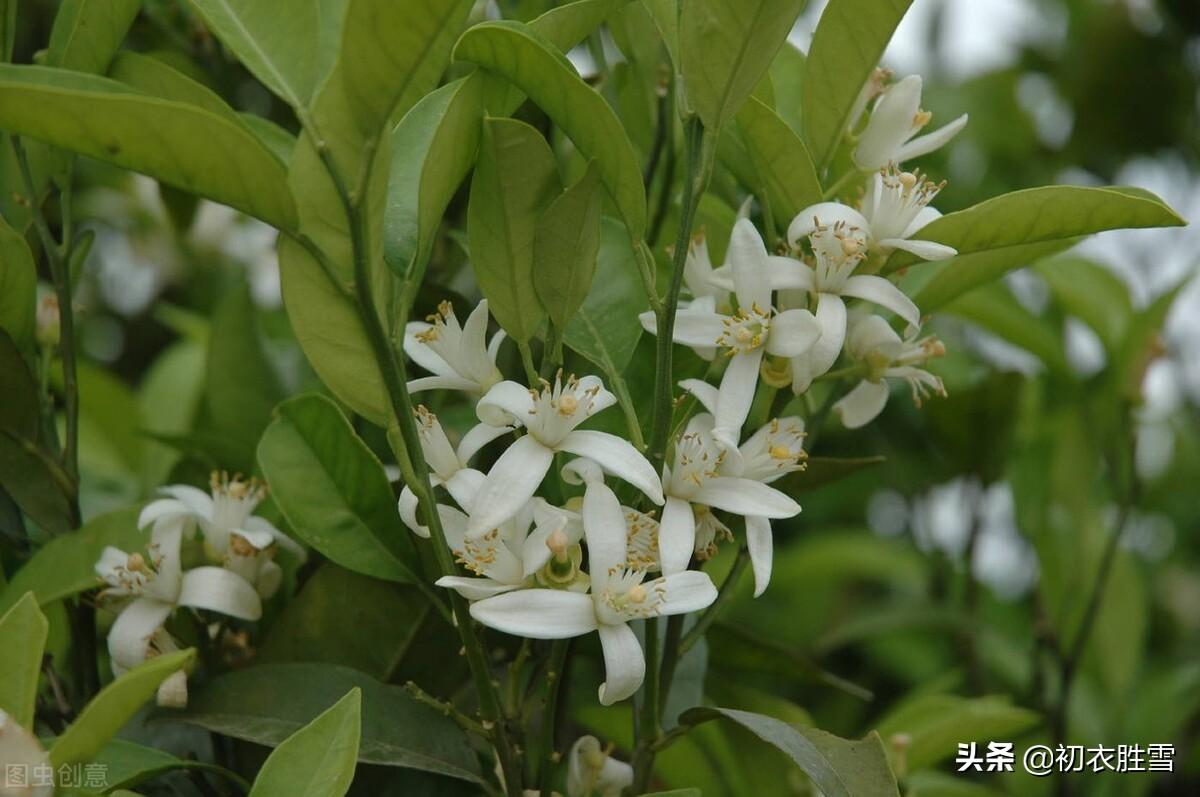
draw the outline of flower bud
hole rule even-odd
[[[36,340],[43,347],[53,347],[58,345],[60,341],[60,311],[57,297],[51,293],[46,293],[38,301],[36,312]]]

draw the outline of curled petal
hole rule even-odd
[[[457,448],[456,457],[462,467],[467,466],[476,453],[489,443],[513,431],[513,427],[504,425],[496,426],[489,424],[482,423],[476,425],[464,435]]]
[[[477,578],[454,576],[443,576],[434,583],[438,586],[454,590],[465,599],[472,601],[481,600],[518,589],[520,585],[510,584],[503,584],[490,578]]]
[[[963,114],[955,120],[933,132],[917,137],[908,142],[901,147],[895,159],[898,164],[939,149],[957,135],[966,125],[969,118],[967,114]]]
[[[478,392],[478,385],[472,381],[456,375],[440,375],[420,378],[407,382],[407,388],[410,393],[417,393],[435,389],[471,392]]]
[[[708,413],[715,415],[718,395],[718,388],[700,379],[686,379],[679,382],[679,386],[694,396],[701,404]]]
[[[747,544],[755,581],[754,597],[759,597],[765,590],[769,583],[771,575],[773,558],[773,542],[770,521],[766,518],[751,515],[745,517]]]
[[[160,488],[160,492],[178,500],[188,506],[197,517],[208,520],[212,519],[214,503],[210,494],[197,488],[187,485],[171,485]]]
[[[645,658],[636,635],[626,623],[613,625],[600,625],[598,629],[605,663],[606,680],[599,688],[599,700],[602,705],[608,706],[632,696],[642,684],[645,674]]]
[[[220,567],[204,566],[187,571],[183,576],[178,601],[178,605],[213,611],[240,619],[255,621],[261,618],[262,611],[261,600],[257,592],[245,579],[233,572]]]
[[[174,608],[171,604],[147,598],[139,598],[124,608],[113,623],[107,639],[107,643],[114,670],[122,672],[133,668],[144,662],[148,656],[151,639],[170,614]]]
[[[629,442],[612,434],[591,430],[576,430],[569,433],[559,444],[559,450],[594,460],[607,472],[632,484],[657,504],[663,504],[663,496],[661,482],[647,459]]]
[[[575,592],[546,589],[528,589],[504,593],[471,604],[470,613],[475,620],[488,627],[513,635],[537,639],[561,639],[575,637],[596,629],[597,624],[592,596]]]
[[[504,381],[493,386],[477,403],[476,412],[481,421],[490,425],[502,427],[514,425],[524,425],[534,410],[534,401],[529,389],[513,381]]]
[[[417,518],[418,499],[407,485],[402,490],[398,500],[398,511],[403,522],[414,534],[427,539],[431,536],[428,528],[420,524]]]
[[[833,405],[833,409],[839,416],[847,428],[856,429],[866,425],[881,413],[887,402],[889,391],[885,381],[875,382],[863,380],[845,396]]]
[[[163,518],[195,517],[196,513],[192,507],[176,499],[168,498],[153,501],[146,505],[140,514],[137,523],[138,529],[143,529]]]
[[[644,584],[647,591],[659,592],[663,595],[658,614],[665,616],[695,612],[706,608],[714,602],[718,594],[709,574],[696,570],[688,570],[683,572],[665,576]]]
[[[818,297],[818,302],[815,317],[821,328],[821,335],[813,346],[804,354],[792,360],[793,372],[793,391],[798,394],[806,391],[813,379],[827,372],[838,358],[846,335],[846,311],[845,304],[841,297],[833,294],[821,293]]]
[[[870,230],[870,225],[866,218],[857,210],[839,202],[821,202],[809,206],[799,212],[790,224],[787,232],[789,244],[796,248],[801,242],[815,231],[818,224],[823,227],[832,226],[841,222],[849,227],[865,231]]]
[[[955,248],[935,242],[915,239],[884,239],[878,242],[882,247],[906,251],[928,261],[937,261],[947,259],[956,255],[957,251]]]
[[[822,330],[814,315],[806,309],[792,309],[783,312],[772,318],[769,334],[766,344],[766,351],[775,356],[790,358],[798,356],[811,348],[820,337]]]

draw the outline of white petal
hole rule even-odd
[[[813,314],[805,309],[791,309],[778,314],[771,319],[770,326],[765,348],[772,355],[789,358],[795,357],[810,349],[821,336],[822,330]]]
[[[886,404],[889,392],[886,383],[863,380],[845,396],[833,405],[833,409],[841,418],[843,423],[847,428],[856,429],[864,426],[880,414]]]
[[[765,309],[769,306],[771,289],[768,275],[767,252],[761,237],[749,219],[741,219],[734,226],[729,243],[726,260],[730,265],[739,306],[748,310],[755,306]]]
[[[265,531],[272,535],[273,540],[279,547],[295,557],[301,562],[307,561],[307,551],[301,544],[291,538],[264,518],[257,516],[250,516],[243,524],[244,529],[255,531]]]
[[[244,578],[224,568],[205,566],[192,569],[183,574],[178,605],[213,611],[233,617],[251,621],[260,619],[262,612],[261,601],[256,591]]]
[[[264,600],[269,600],[278,590],[282,583],[283,572],[280,566],[271,559],[262,564],[255,587],[260,597]]]
[[[657,334],[657,315],[652,311],[644,311],[637,316],[644,330],[651,334]]]
[[[486,348],[486,335],[489,316],[487,299],[483,299],[473,310],[463,325],[459,343],[459,360],[468,374],[474,375],[486,373],[492,367],[492,361],[488,356]]]
[[[906,239],[910,238],[921,229],[942,216],[940,212],[931,206],[927,205],[919,210],[913,219],[903,232],[902,237]]]
[[[407,485],[402,490],[398,500],[398,511],[403,523],[415,534],[427,539],[431,536],[428,528],[420,524],[417,519],[418,499]]]
[[[636,635],[626,623],[614,625],[600,625],[598,629],[605,663],[606,679],[599,687],[599,700],[602,705],[608,706],[632,696],[642,684],[645,674],[645,658]]]
[[[589,557],[589,572],[592,578],[592,589],[596,592],[602,592],[607,584],[610,573],[624,566],[626,559],[626,539],[627,529],[624,515],[619,502],[613,491],[601,482],[594,482],[588,485],[583,501],[582,516]]]
[[[695,518],[691,507],[688,502],[676,497],[668,497],[663,511],[659,529],[659,555],[663,573],[669,575],[685,571],[690,561],[695,545]]]
[[[187,485],[171,485],[160,488],[160,492],[165,494],[182,502],[190,508],[194,514],[201,518],[211,519],[213,512],[213,500],[210,494],[197,488]]]
[[[743,478],[720,476],[705,481],[697,491],[693,501],[738,515],[746,516],[755,515],[771,518],[791,518],[801,511],[799,504],[780,491],[759,482]]]
[[[479,386],[474,382],[456,375],[434,376],[418,378],[407,383],[407,388],[410,393],[417,393],[432,390],[450,390],[470,392],[478,392]]]
[[[558,450],[594,460],[607,472],[635,486],[657,504],[663,504],[663,494],[660,480],[647,459],[629,442],[612,434],[591,430],[576,430],[569,433],[559,444]]]
[[[486,480],[486,474],[471,468],[463,468],[457,472],[448,480],[443,485],[462,510],[469,512],[473,506],[475,497],[481,487]]]
[[[724,332],[723,316],[702,308],[691,307],[679,309],[676,315],[672,338],[675,343],[690,346],[714,346]]]
[[[500,346],[506,337],[506,333],[502,328],[493,336],[488,344],[487,351],[490,361],[494,364],[498,356]]]
[[[955,248],[935,242],[915,239],[882,239],[879,243],[881,247],[901,250],[909,252],[928,261],[934,261],[943,260],[954,256],[958,253]]]
[[[147,597],[174,603],[180,591],[182,564],[181,560],[182,524],[169,520],[160,520],[155,525],[149,552],[155,563],[156,574],[144,588],[144,593]]]
[[[686,379],[679,382],[679,386],[694,396],[708,413],[715,413],[717,404],[718,388],[700,379]]]
[[[857,275],[849,278],[842,290],[842,295],[862,299],[891,310],[913,326],[920,326],[920,312],[916,305],[897,287],[885,278],[871,275]]]
[[[437,353],[429,346],[418,339],[417,335],[428,331],[433,325],[427,322],[413,321],[406,325],[403,347],[405,354],[424,369],[438,376],[451,376],[456,375],[456,371]]]
[[[915,138],[903,145],[895,156],[896,163],[901,163],[939,149],[957,135],[966,125],[968,121],[968,115],[964,114],[936,131]]]
[[[554,452],[531,435],[526,434],[511,445],[494,464],[474,497],[468,536],[477,537],[500,525],[513,516],[532,498],[548,471],[553,460]]]
[[[48,753],[44,750],[35,735],[18,724],[16,719],[0,708],[0,765],[4,770],[0,793],[9,797],[52,797],[55,786],[39,781],[41,772],[54,773]]]
[[[737,448],[741,428],[747,418],[759,380],[759,369],[764,352],[761,347],[748,352],[740,352],[731,357],[719,388],[713,435],[727,447]]]
[[[509,592],[474,603],[470,608],[471,616],[483,625],[513,635],[537,639],[562,639],[578,636],[596,629],[597,625],[592,596],[581,593],[547,589],[530,589]]]
[[[248,542],[251,546],[260,551],[268,547],[274,542],[274,538],[270,531],[260,529],[256,530],[244,529],[232,529],[231,533],[237,535]]]
[[[464,598],[471,601],[481,600],[518,589],[521,585],[513,584],[503,584],[490,578],[478,578],[454,576],[443,576],[434,583],[438,586],[453,589]]]
[[[187,673],[183,670],[178,670],[162,681],[156,693],[156,704],[161,707],[181,709],[186,708],[188,700]]]
[[[155,500],[146,505],[140,514],[137,523],[138,529],[144,529],[162,518],[177,517],[194,517],[195,513],[191,506],[179,500],[169,498]]]
[[[839,202],[820,202],[801,210],[790,224],[787,232],[789,243],[794,247],[814,232],[818,224],[824,227],[832,226],[840,222],[849,227],[854,227],[867,232],[870,228],[868,220],[857,210]]]
[[[525,538],[521,548],[522,572],[525,579],[533,575],[549,561],[551,553],[547,543],[550,534],[561,527],[564,531],[567,524],[566,518],[561,518],[555,523],[544,523],[537,525],[531,533]]]
[[[895,351],[902,345],[902,340],[885,319],[876,315],[867,315],[858,317],[849,330],[846,342],[846,351],[851,357],[861,360],[875,350],[880,350],[884,353]]]
[[[754,597],[759,597],[765,590],[769,583],[771,575],[773,558],[773,546],[772,531],[769,519],[752,515],[745,518],[747,545],[755,580]]]
[[[481,421],[490,425],[502,427],[514,424],[524,425],[535,407],[529,389],[513,381],[503,381],[493,386],[477,403],[476,412]]]
[[[841,351],[846,332],[846,310],[844,302],[841,297],[833,294],[821,293],[818,297],[818,302],[815,317],[822,330],[821,336],[808,352],[800,357],[793,359],[793,391],[800,393],[807,389],[812,380],[828,371],[836,361]]]
[[[664,597],[658,612],[663,616],[696,612],[708,607],[717,598],[717,591],[709,575],[699,570],[691,570],[665,576],[647,583],[644,586],[648,592],[661,591]]]
[[[875,104],[872,114],[855,150],[853,160],[864,171],[871,171],[885,167],[891,162],[899,160],[898,155],[902,146],[913,134],[913,121],[920,108],[922,85],[921,76],[911,75],[889,87]]]
[[[476,453],[490,442],[513,431],[512,427],[506,426],[496,426],[489,424],[482,423],[476,425],[465,434],[459,444],[456,454],[457,459],[463,467],[467,466]]]
[[[174,608],[171,604],[147,598],[139,598],[125,607],[113,623],[107,639],[108,648],[114,667],[119,666],[124,670],[132,669],[145,661],[148,653],[150,639],[158,628],[163,624]]]

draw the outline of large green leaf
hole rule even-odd
[[[904,758],[910,771],[924,769],[954,754],[958,743],[1011,739],[1039,724],[1041,717],[1036,711],[1012,705],[1007,697],[967,698],[945,694],[928,694],[911,699],[889,713],[877,726],[878,733],[888,739],[897,734],[905,734],[909,740]]]
[[[402,277],[419,276],[422,265],[428,260],[437,230],[448,205],[474,163],[480,140],[484,80],[482,74],[473,74],[441,88],[425,97],[405,116],[392,134],[392,158],[385,216],[385,257],[392,270]]]
[[[568,346],[599,366],[608,374],[622,374],[632,357],[643,331],[637,315],[648,308],[646,298],[633,256],[627,231],[614,219],[602,219],[601,238],[595,276],[585,302],[567,323],[564,339]]]
[[[17,0],[0,0],[0,61],[6,62],[11,60],[15,39],[16,28]]]
[[[89,763],[103,767],[106,774],[106,782],[109,788],[132,787],[174,770],[204,770],[230,779],[232,773],[214,764],[186,759],[182,759],[162,750],[115,738],[109,741]]]
[[[49,751],[51,763],[55,766],[91,761],[122,727],[156,692],[160,684],[173,673],[190,666],[195,657],[195,649],[188,649],[155,657],[127,672],[103,689],[83,710],[71,725],[57,739]]]
[[[766,73],[805,4],[805,0],[689,0],[679,20],[679,43],[681,66],[687,98],[708,129],[717,130],[733,118]]]
[[[217,93],[158,58],[126,50],[118,53],[108,69],[107,76],[144,93],[161,98],[195,105],[231,119],[238,119],[238,115]]]
[[[283,165],[242,124],[203,108],[151,96],[109,79],[47,67],[0,65],[0,128],[149,175],[170,184],[232,206],[282,228],[294,228],[297,214],[286,184]]]
[[[363,690],[362,735],[358,758],[360,762],[419,769],[469,781],[479,781],[478,767],[467,736],[452,720],[410,697],[402,688],[386,685],[350,668],[321,664],[280,664],[261,666],[230,672],[213,680],[190,700],[189,708],[181,715],[167,715],[221,734],[268,746],[278,745],[353,687]]]
[[[278,406],[275,419],[263,435],[258,448],[258,463],[270,486],[273,497],[296,535],[333,561],[351,570],[391,581],[411,582],[416,554],[409,533],[400,520],[391,488],[380,461],[357,435],[335,403],[319,394],[307,394],[289,400]]]
[[[646,226],[646,200],[638,157],[621,123],[603,98],[585,83],[555,46],[529,27],[519,23],[500,21],[475,25],[462,36],[455,48],[454,58],[477,64],[508,79],[540,106],[569,137],[584,156],[595,160],[602,180],[635,241],[643,237]]]
[[[1049,320],[1035,315],[1020,304],[1003,283],[992,283],[975,289],[959,297],[942,308],[941,312],[965,318],[1003,339],[1037,356],[1048,368],[1061,374],[1070,373],[1061,333]]]
[[[537,296],[556,328],[564,329],[586,299],[595,273],[600,240],[601,197],[597,173],[592,162],[583,176],[550,204],[537,221],[534,245],[534,285]]]
[[[33,440],[37,437],[40,411],[40,404],[37,385],[13,339],[6,330],[0,330],[0,393],[5,399],[0,405],[0,431],[18,438]]]
[[[32,591],[42,606],[98,586],[100,582],[93,569],[104,548],[110,545],[128,551],[138,550],[149,541],[148,535],[138,530],[135,524],[141,507],[131,507],[99,516],[89,521],[79,530],[57,536],[38,550],[16,573],[0,598],[0,612],[14,605],[27,591]]]
[[[96,74],[104,73],[141,7],[141,0],[64,0],[55,18],[44,62],[49,66]]]
[[[894,32],[913,0],[831,0],[822,13],[808,55],[803,86],[805,136],[815,162],[820,170],[828,166],[847,127],[851,122],[850,115],[861,90],[876,67]]]
[[[256,0],[190,0],[209,28],[259,80],[295,108],[306,107],[316,87],[332,65],[345,11],[345,0],[306,0],[290,3],[285,14],[278,13],[278,9]]]
[[[32,728],[44,647],[47,639],[49,625],[32,592],[26,592],[15,605],[0,617],[0,709],[13,717],[18,724],[27,729]]]
[[[36,282],[37,276],[31,252],[24,238],[0,218],[0,328],[7,332],[19,349],[26,349],[32,345],[35,329]]]
[[[1056,300],[1067,314],[1077,317],[1095,332],[1110,353],[1117,351],[1125,338],[1125,334],[1133,318],[1134,310],[1129,290],[1121,279],[1111,269],[1080,257],[1065,257],[1041,262],[1036,270],[1048,284]]]
[[[803,84],[806,72],[806,55],[790,43],[785,43],[777,55],[769,71],[775,94],[775,110],[784,121],[798,134],[803,135],[803,117],[802,110]]]
[[[249,797],[342,797],[348,791],[355,772],[361,734],[361,713],[362,689],[355,687],[336,703],[288,738],[270,754],[255,780]]]
[[[684,724],[694,725],[716,719],[726,719],[737,723],[765,741],[786,753],[813,781],[826,797],[899,797],[898,786],[887,761],[885,750],[878,734],[873,732],[863,739],[856,741],[846,740],[813,728],[801,728],[771,717],[734,709],[699,707],[685,712],[681,719]]]
[[[776,225],[785,226],[803,209],[822,200],[822,191],[814,166],[806,148],[798,136],[779,115],[755,97],[750,97],[737,116],[737,125],[758,179],[751,188],[758,192],[765,192],[770,202]]]
[[[946,244],[959,250],[958,256],[923,268],[937,269],[916,300],[923,311],[938,306],[977,286],[996,279],[1009,271],[1032,262],[1028,249],[1034,245],[1068,245],[1074,238],[1112,229],[1178,226],[1185,222],[1158,197],[1142,190],[1122,187],[1100,188],[1072,186],[1047,186],[1008,193],[985,201],[964,210],[948,214],[923,227],[913,237]],[[891,273],[921,261],[908,253],[898,252],[891,255],[882,272]],[[989,254],[986,258],[968,262],[966,256]]]
[[[501,118],[488,118],[484,122],[478,163],[472,180],[468,213],[468,229],[472,263],[479,288],[489,302],[489,309],[504,329],[518,342],[529,342],[545,315],[534,288],[534,243],[538,217],[560,191],[557,165],[548,144],[538,131],[524,122]]]
[[[305,583],[300,593],[291,600],[273,624],[260,648],[259,659],[264,663],[287,662],[321,662],[349,666],[385,681],[389,679],[413,643],[430,610],[430,603],[413,587],[403,587],[356,573],[332,563],[325,563]]]

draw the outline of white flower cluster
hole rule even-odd
[[[484,300],[462,325],[447,302],[425,323],[410,323],[403,342],[406,354],[433,374],[410,382],[409,390],[449,389],[477,397],[478,424],[454,448],[435,416],[422,406],[416,411],[424,457],[452,503],[436,507],[448,545],[469,575],[442,577],[437,583],[471,600],[471,616],[488,627],[527,638],[560,639],[598,632],[607,673],[598,695],[605,705],[630,697],[642,684],[646,660],[630,621],[704,610],[718,595],[709,575],[690,566],[713,555],[718,542],[734,536],[713,510],[742,519],[758,596],[769,583],[772,558],[771,520],[795,516],[801,506],[769,484],[803,466],[804,421],[797,417],[776,418],[742,439],[760,378],[801,395],[845,354],[861,382],[833,405],[847,427],[861,427],[879,414],[888,398],[887,379],[906,379],[918,398],[927,391],[942,392],[941,381],[920,366],[944,350],[934,338],[919,338],[920,312],[891,281],[872,273],[897,248],[931,260],[955,255],[953,248],[911,238],[938,214],[929,205],[940,187],[895,166],[900,160],[928,152],[950,139],[966,119],[930,135],[912,138],[930,119],[920,108],[920,78],[907,78],[885,89],[879,75],[862,96],[860,112],[874,99],[873,113],[858,141],[854,161],[871,175],[858,208],[827,201],[804,209],[790,225],[787,256],[770,255],[751,222],[743,218],[733,228],[726,265],[713,269],[703,238],[697,239],[687,256],[685,278],[691,299],[678,310],[673,339],[713,362],[719,353],[727,363],[718,387],[697,379],[680,383],[704,408],[675,439],[660,475],[631,443],[611,434],[577,427],[617,401],[597,376],[558,378],[532,388],[504,379],[495,364],[502,333],[487,341],[488,309]],[[558,507],[537,496],[558,455],[573,456],[560,470],[563,482],[583,487],[583,495]],[[662,509],[660,518],[622,504],[606,481],[610,477],[625,481]],[[511,440],[487,474],[470,467],[470,460],[486,444],[504,438]],[[417,498],[405,488],[398,503],[402,519],[416,534],[430,535],[417,519]],[[903,338],[886,319],[857,308],[848,313],[847,299],[893,312],[907,327]],[[647,312],[640,320],[653,333],[655,316]]]
[[[277,546],[285,548],[302,561],[306,555],[304,549],[254,512],[266,489],[255,480],[213,473],[210,494],[191,486],[177,485],[161,488],[166,497],[149,503],[139,517],[138,528],[151,527],[149,544],[141,551],[127,553],[109,545],[95,565],[95,572],[108,585],[99,596],[118,613],[107,639],[114,674],[118,676],[154,656],[179,649],[164,624],[179,607],[205,610],[252,622],[262,617],[262,600],[270,597],[279,589],[283,571],[273,559]],[[186,675],[179,671],[166,680],[158,691],[158,704],[182,707],[187,701]],[[204,564],[183,570],[184,558],[191,553]]]

